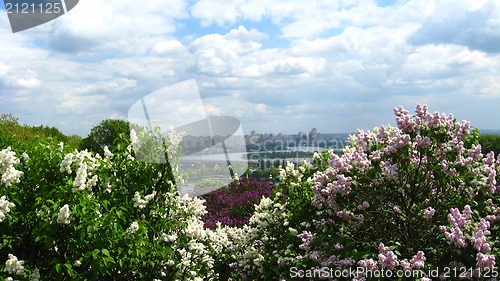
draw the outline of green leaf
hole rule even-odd
[[[110,254],[108,250],[106,249],[102,249],[102,253],[106,256],[110,256]]]
[[[57,273],[60,274],[62,273],[62,264],[56,264],[55,268]]]

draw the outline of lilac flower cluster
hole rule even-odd
[[[219,189],[202,196],[205,201],[207,212],[203,218],[206,228],[215,228],[218,222],[224,225],[231,226],[242,226],[247,224],[255,209],[254,205],[259,203],[263,196],[268,196],[272,193],[276,186],[267,182],[253,179],[247,179],[243,178],[230,184],[228,187]]]
[[[470,206],[466,205],[462,213],[456,208],[452,208],[448,216],[448,220],[451,226],[450,227],[440,226],[440,230],[444,233],[447,239],[453,244],[458,247],[465,248],[467,245],[467,237],[471,237],[469,239],[473,248],[477,251],[476,258],[476,267],[481,269],[495,267],[495,256],[491,254],[492,248],[487,236],[491,235],[490,227],[492,222],[497,222],[497,215],[490,215],[480,219],[479,223],[474,227],[471,235],[466,235],[474,223],[472,217],[472,213]]]
[[[444,233],[446,237],[450,242],[458,247],[463,248],[467,246],[466,238],[462,230],[463,227],[471,223],[471,216],[472,212],[469,205],[466,205],[464,208],[463,215],[457,208],[453,208],[450,210],[450,214],[448,214],[448,220],[452,227],[449,229],[444,226],[440,226],[440,231]]]

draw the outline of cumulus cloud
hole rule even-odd
[[[73,53],[83,52],[93,54],[105,51],[132,52],[142,50],[153,43],[148,41],[152,37],[161,36],[172,33],[176,30],[175,20],[187,17],[186,3],[182,0],[166,1],[149,1],[145,2],[112,0],[108,1],[87,0],[79,2],[78,6],[52,25],[52,29],[49,34],[49,45],[52,49],[60,52]]]
[[[220,75],[224,76],[234,72],[240,62],[240,56],[259,50],[263,45],[258,41],[266,37],[266,35],[254,29],[247,30],[244,26],[240,26],[236,29],[230,30],[227,34],[223,35],[219,34],[209,34],[195,39],[190,45],[190,49],[196,61],[198,71],[202,73],[213,75]]]
[[[112,115],[124,116],[132,104],[142,97],[164,87],[187,79],[196,78],[205,108],[195,100],[180,96],[168,102],[158,103],[158,114],[167,110],[179,117],[179,125],[188,122],[180,120],[204,109],[214,115],[228,115],[238,117],[245,128],[265,132],[306,130],[316,126],[321,132],[351,131],[358,127],[367,128],[392,121],[392,107],[400,105],[413,108],[415,103],[427,103],[436,110],[468,113],[463,118],[477,122],[478,126],[493,127],[491,120],[498,120],[499,111],[479,112],[467,109],[498,103],[500,74],[499,7],[495,1],[482,0],[474,1],[395,1],[382,7],[375,1],[343,0],[339,1],[231,0],[222,2],[213,0],[187,1],[183,0],[136,2],[112,0],[108,1],[86,0],[62,17],[29,31],[11,34],[5,12],[0,14],[0,109],[27,116],[34,122],[47,117],[47,124],[60,124],[64,132],[86,134],[91,126]]]
[[[160,56],[186,57],[188,53],[188,52],[187,48],[179,41],[174,39],[172,40],[161,41],[156,43],[155,44],[152,49],[153,54]]]
[[[473,50],[478,50],[489,53],[496,53],[500,52],[500,16],[500,7],[496,1],[481,1],[473,6],[459,5],[453,5],[455,2],[444,1],[444,3],[438,3],[440,7],[435,10],[435,12],[427,17],[420,28],[409,38],[408,42],[415,45],[434,44],[455,44],[465,46]]]

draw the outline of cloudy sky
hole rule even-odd
[[[212,114],[233,116],[241,120],[244,131],[297,133],[316,127],[321,133],[351,132],[358,128],[369,129],[382,124],[395,124],[392,108],[401,105],[412,111],[417,103],[428,104],[430,110],[454,114],[455,118],[470,120],[474,127],[500,130],[500,1],[439,0],[413,1],[381,0],[313,0],[309,1],[257,0],[151,0],[145,1],[111,0],[82,0],[73,10],[56,20],[19,33],[12,33],[5,10],[0,10],[0,113],[11,113],[24,123],[55,126],[65,133],[86,136],[92,126],[107,118],[127,118],[129,108],[143,97],[160,89],[179,82],[194,79],[206,110]],[[189,113],[189,98],[176,95],[171,102]]]

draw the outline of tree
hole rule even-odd
[[[481,135],[479,139],[482,148],[482,152],[485,154],[491,151],[492,151],[496,154],[494,155],[499,155],[500,153],[500,135]]]
[[[19,148],[22,148],[34,141],[40,139],[46,139],[51,138],[59,142],[63,142],[72,146],[73,147],[78,147],[77,144],[79,140],[74,138],[71,140],[58,129],[54,127],[45,126],[41,125],[37,126],[31,126],[19,123],[17,118],[10,114],[2,113],[0,116],[0,147],[6,147],[10,146]]]
[[[90,132],[88,136],[81,141],[80,146],[81,150],[87,149],[103,155],[105,146],[108,146],[109,149],[113,151],[114,149],[114,143],[117,138],[123,133],[129,139],[129,128],[130,124],[128,121],[116,119],[106,119],[99,124],[93,127]]]

